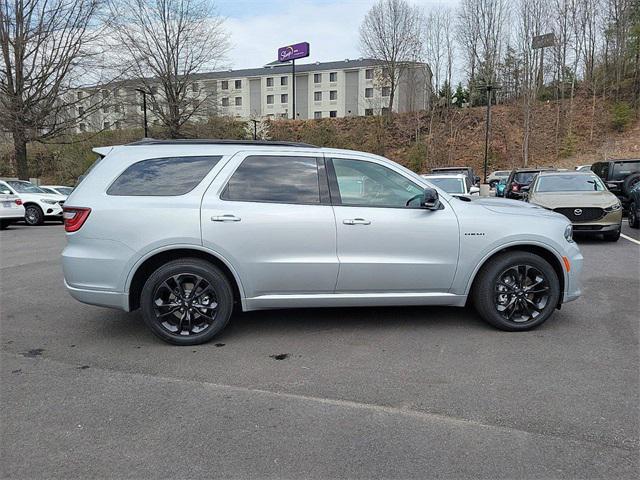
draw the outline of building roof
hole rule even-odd
[[[273,74],[289,74],[291,70],[291,62],[282,63],[276,62],[271,62],[263,67],[257,68],[221,71],[197,74],[192,77],[197,80],[209,79],[259,76]],[[358,68],[381,65],[383,62],[377,59],[368,58],[352,60],[348,59],[340,61],[324,62],[317,62],[305,64],[296,64],[296,73],[313,72],[323,70],[340,70],[352,68]],[[414,63],[421,64],[419,61]]]

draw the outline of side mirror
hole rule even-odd
[[[472,186],[469,191],[470,195],[474,195],[479,194],[480,190],[480,188],[475,186]]]
[[[439,196],[437,192],[438,191],[433,188],[428,187],[424,189],[420,203],[420,207],[431,210],[437,210],[440,208],[441,204],[439,200]]]
[[[480,176],[477,176],[477,174],[474,178],[474,183],[478,184],[480,181]]]
[[[529,191],[531,186],[529,185],[524,185],[526,186],[522,186],[520,190],[522,191],[520,192],[527,192]]]

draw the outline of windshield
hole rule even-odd
[[[70,195],[73,189],[72,187],[57,187],[57,191],[64,195]]]
[[[586,191],[603,191],[607,189],[599,178],[593,175],[555,175],[553,176],[541,176],[538,180],[536,187],[536,192],[563,192]]]
[[[431,177],[427,177],[427,181],[432,183],[446,192],[452,194],[465,194],[463,180],[458,178]]]
[[[611,180],[617,181],[618,180],[624,180],[625,177],[632,173],[640,170],[640,159],[639,161],[627,162],[614,162],[613,173]]]
[[[6,183],[10,185],[16,192],[21,193],[47,193],[38,187],[37,187],[29,182],[21,181],[7,181]]]
[[[520,172],[516,173],[514,177],[514,181],[522,185],[527,185],[531,183],[533,179],[539,172],[535,171],[533,172]]]

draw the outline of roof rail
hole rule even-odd
[[[319,148],[318,146],[306,143],[299,142],[279,141],[257,140],[244,140],[222,139],[177,139],[165,140],[149,138],[144,139],[127,144],[127,146],[167,145],[252,145],[267,146],[290,147],[298,147]]]

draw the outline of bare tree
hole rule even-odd
[[[89,90],[81,101],[74,91],[88,82],[103,83],[104,79],[100,77],[100,68],[95,60],[101,53],[96,41],[102,33],[96,21],[99,5],[98,0],[0,0],[0,46],[1,50],[0,79],[0,128],[12,135],[18,177],[24,179],[30,177],[27,159],[27,144],[32,141],[43,141],[54,138],[76,126],[77,122],[92,115],[100,108],[99,90]],[[79,109],[80,102],[87,105]],[[92,95],[96,101],[91,101]]]
[[[360,28],[360,42],[363,55],[380,60],[390,88],[388,111],[392,111],[396,90],[403,67],[408,62],[415,61],[420,58],[422,48],[421,37],[422,13],[418,8],[411,5],[405,0],[379,0],[367,13]]]
[[[199,71],[215,69],[223,59],[229,47],[226,33],[223,27],[223,19],[217,16],[210,3],[206,0],[111,0],[112,24],[117,42],[116,46],[126,69],[146,93],[153,114],[167,130],[169,136],[173,138],[179,137],[185,123],[204,110],[211,99],[211,92],[198,87],[195,76]]]
[[[522,151],[524,166],[528,165],[530,155],[529,150],[531,130],[533,119],[533,104],[537,96],[538,87],[537,68],[540,50],[534,49],[532,43],[533,37],[546,33],[547,24],[548,0],[520,0],[517,13],[518,21],[516,32],[516,38],[522,60],[522,100],[524,121]]]
[[[462,0],[458,11],[459,23],[458,39],[464,45],[465,55],[470,64],[469,81],[471,92],[477,80],[487,84],[495,82],[497,69],[501,56],[502,47],[507,31],[509,16],[509,3],[505,0]]]

